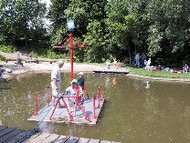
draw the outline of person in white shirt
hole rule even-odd
[[[145,69],[150,70],[151,68],[151,59],[150,57],[146,64]]]
[[[53,68],[51,72],[51,80],[52,96],[52,103],[54,106],[56,98],[58,98],[59,94],[60,94],[61,86],[61,75],[60,68],[62,68],[64,64],[65,63],[61,60],[59,60]]]

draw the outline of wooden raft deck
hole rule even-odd
[[[34,134],[30,136],[26,136],[31,133],[29,132],[31,131],[26,131],[14,128],[9,128],[1,126],[0,127],[0,143],[36,143],[72,143],[116,143],[118,142],[104,140],[94,139],[85,138],[81,137],[82,138],[68,136],[68,137],[61,135],[53,134],[49,133],[45,133],[39,132]]]
[[[66,123],[83,124],[94,125],[96,124],[102,108],[105,101],[104,99],[100,100],[100,102],[97,98],[95,101],[95,110],[93,110],[93,100],[91,99],[86,99],[83,105],[85,110],[85,114],[89,117],[91,121],[90,121],[86,119],[82,110],[78,109],[76,110],[76,114],[73,119],[73,121],[70,120],[68,113],[66,108],[57,108],[54,113],[51,120],[50,117],[51,117],[53,110],[53,106],[51,105],[48,107],[43,107],[38,113],[38,115],[34,116],[34,115],[27,120],[30,121],[34,121],[41,122],[39,121],[49,122],[62,123]]]

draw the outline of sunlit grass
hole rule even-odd
[[[127,68],[131,74],[142,76],[156,77],[169,78],[181,78],[186,79],[190,78],[190,73],[172,73],[168,71],[154,71],[146,70],[142,68],[138,68],[130,67],[128,66]]]

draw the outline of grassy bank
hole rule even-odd
[[[142,68],[138,68],[130,67],[128,66],[127,68],[131,74],[142,76],[156,77],[167,78],[179,78],[186,79],[190,78],[190,73],[172,73],[168,71],[154,71],[146,70]]]

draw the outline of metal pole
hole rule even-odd
[[[73,42],[73,35],[71,31],[70,33],[70,58],[71,68],[70,79],[71,81],[74,77],[73,66],[73,49],[74,51]]]

